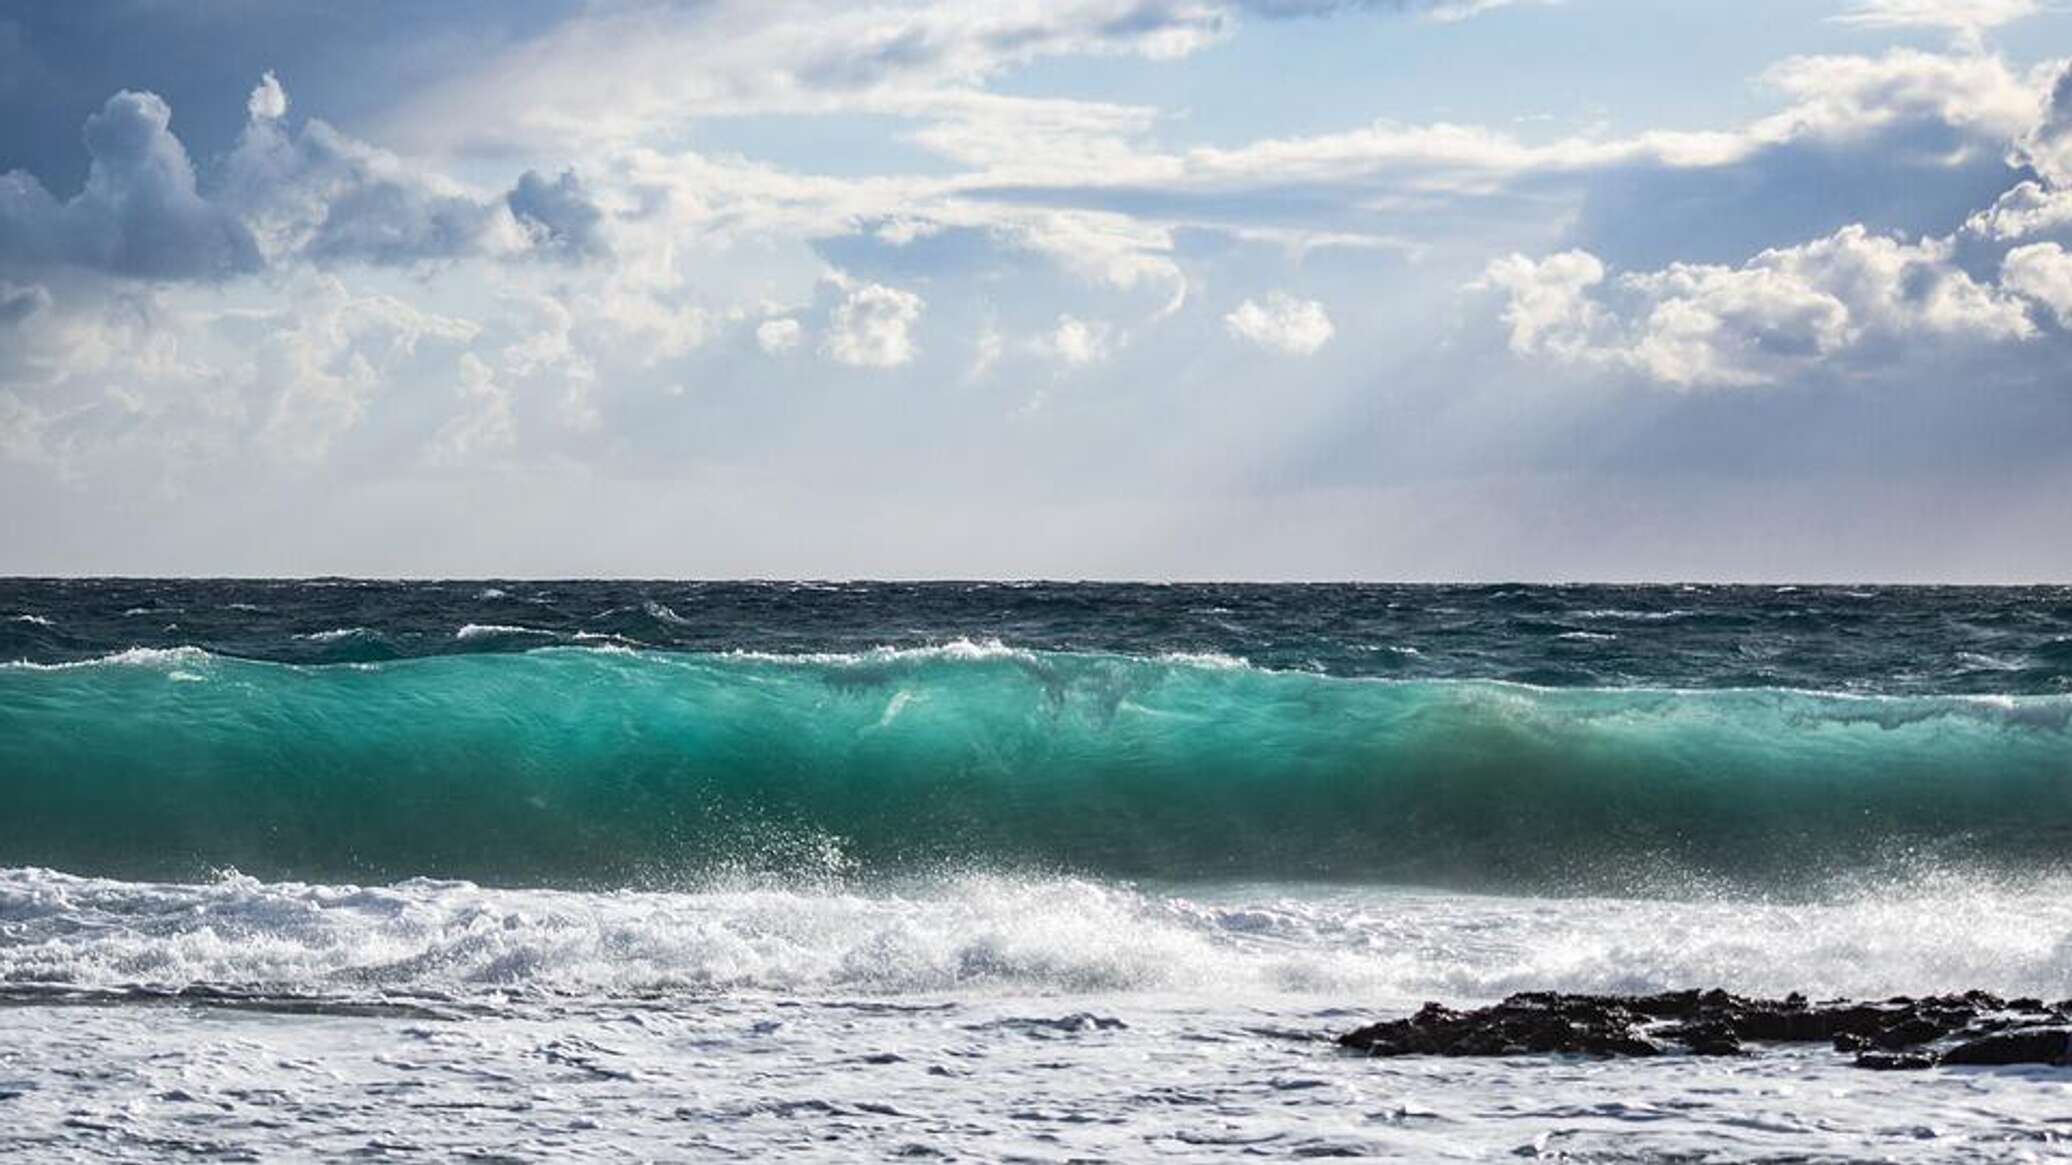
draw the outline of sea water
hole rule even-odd
[[[49,1158],[432,1156],[519,1160],[749,1157],[1030,1159],[1359,1156],[1417,1159],[2047,1159],[2072,1138],[2072,1072],[2045,1068],[1868,1074],[1826,1049],[1770,1049],[1745,1059],[1382,1061],[1342,1054],[1329,1037],[1428,1000],[1485,1002],[1522,989],[1633,991],[1694,987],[1855,998],[1975,988],[2058,999],[2072,990],[2072,590],[1828,588],[36,581],[0,584],[0,974],[0,1153]]]

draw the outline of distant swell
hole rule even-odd
[[[1254,669],[1228,658],[1038,653],[962,642],[935,649],[810,656],[680,654],[572,648],[304,667],[223,658],[196,650],[133,651],[78,665],[0,667],[0,849],[9,862],[121,877],[184,877],[227,866],[264,877],[371,880],[424,875],[526,885],[664,885],[715,870],[810,867],[875,874],[958,867],[1035,868],[1140,878],[1314,877],[1544,888],[1633,888],[1662,875],[1764,887],[1918,862],[2048,867],[2072,846],[2072,697],[1859,697],[1778,691],[1547,690],[1492,683],[1357,680]]]

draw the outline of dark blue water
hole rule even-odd
[[[1772,688],[1898,694],[2054,694],[2072,692],[2072,587],[1970,588],[1432,585],[1163,585],[1016,583],[739,583],[699,582],[0,580],[0,659],[51,663],[84,660],[129,648],[190,646],[245,659],[320,664],[604,643],[692,652],[826,653],[990,640],[1038,651],[1154,656],[1177,652],[1219,652],[1268,669],[1407,679],[1488,679],[1554,687]]]

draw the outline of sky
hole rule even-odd
[[[2072,7],[2037,0],[765,0],[0,0],[0,574],[2021,582],[2072,580]]]

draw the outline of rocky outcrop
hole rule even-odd
[[[2072,1064],[2072,1000],[2049,1006],[2037,999],[2006,1000],[1984,992],[1867,1002],[1811,1002],[1797,993],[1778,1001],[1696,990],[1645,995],[1596,995],[1541,992],[1516,994],[1491,1007],[1459,1011],[1432,1002],[1408,1018],[1375,1023],[1339,1037],[1339,1045],[1374,1056],[1511,1056],[1558,1053],[1604,1056],[1654,1056],[1669,1052],[1722,1057],[1747,1054],[1755,1044],[1820,1042],[1853,1056],[1860,1067],[1885,1070],[1926,1068],[1937,1065]]]

